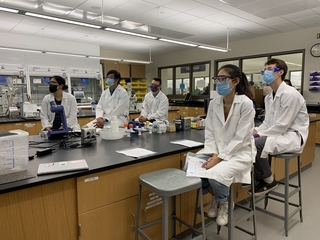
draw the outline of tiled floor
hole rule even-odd
[[[312,167],[302,172],[302,191],[303,213],[303,222],[300,222],[299,214],[297,214],[289,221],[289,233],[288,237],[285,236],[284,227],[284,222],[281,220],[257,211],[257,239],[262,240],[320,240],[320,159],[320,146],[316,146],[315,161],[313,162]],[[206,227],[207,240],[227,240],[227,227],[222,227],[219,236],[216,232],[216,224],[214,223]],[[268,205],[268,209],[272,209],[276,212],[283,213],[283,204],[270,200]],[[249,236],[235,229],[234,232],[235,240],[239,240],[248,239]],[[241,214],[241,210],[235,208],[235,215]],[[243,226],[247,225],[252,228],[252,222],[245,222]],[[289,199],[294,202],[298,199],[296,195]],[[296,183],[296,176],[289,181]],[[189,237],[183,238],[183,240],[187,240],[192,239],[190,235]],[[262,207],[264,203],[260,202],[257,204]]]

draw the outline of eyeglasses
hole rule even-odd
[[[267,71],[271,71],[276,72],[282,70],[280,68],[276,67],[275,68],[271,68],[265,69],[261,71],[261,75],[264,75],[264,72]]]
[[[226,82],[228,78],[232,80],[233,80],[231,76],[215,76],[217,77],[213,77],[212,80],[213,80],[215,84],[222,83]]]
[[[154,84],[149,85],[152,86],[160,87],[160,85]]]

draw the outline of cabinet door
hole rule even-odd
[[[320,123],[320,122],[312,122],[311,124],[310,122],[309,129],[308,137],[306,143],[306,144],[300,157],[301,159],[302,164],[301,167],[303,167],[311,163],[315,160],[315,148],[316,136],[320,135],[320,133],[318,134],[317,130],[320,130],[320,126],[319,124],[319,129],[317,129],[317,124]]]
[[[131,64],[131,77],[134,78],[142,78],[144,79],[146,75],[145,70],[145,65],[139,65]]]
[[[135,217],[137,210],[137,197],[135,196],[130,198],[120,201],[83,214],[79,214],[79,223],[81,226],[81,234],[79,238],[81,240],[104,240],[109,239],[115,240],[134,239],[135,227]]]
[[[127,198],[137,195],[138,191],[138,178],[141,174],[167,168],[179,168],[180,155],[178,154],[168,156],[148,161],[102,172],[91,174],[77,178],[78,194],[78,210],[80,214],[121,200]]]
[[[320,121],[317,121],[316,126],[317,124],[316,131],[316,143],[319,144],[320,144]],[[320,119],[320,114],[317,114],[317,119]]]
[[[128,64],[122,63],[117,64],[119,65],[119,71],[121,75],[121,78],[130,78],[130,65]]]
[[[4,129],[4,124],[0,124],[0,131],[3,131]]]
[[[23,123],[23,128],[21,129],[29,133],[29,135],[35,135],[39,133],[40,132],[36,133],[36,129],[35,125],[37,125],[33,122],[27,122]]]
[[[24,130],[24,127],[23,123],[19,122],[17,123],[12,123],[11,125],[12,129],[10,130],[16,130],[17,129]]]
[[[113,70],[121,71],[120,70],[118,62],[113,61],[103,60],[103,76],[105,77],[108,71]]]
[[[178,115],[178,111],[169,111],[168,114],[168,120],[170,121],[175,119],[179,117]]]

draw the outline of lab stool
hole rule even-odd
[[[301,182],[301,169],[300,154],[296,153],[282,153],[284,154],[269,155],[269,163],[271,164],[272,157],[281,158],[285,160],[285,174],[284,181],[278,181],[278,184],[284,185],[284,194],[273,190],[263,196],[256,198],[256,203],[264,199],[264,208],[256,207],[257,210],[277,218],[284,221],[285,236],[288,236],[288,222],[296,213],[300,212],[300,221],[303,222],[302,211],[302,205]],[[295,159],[293,158],[297,158],[298,176],[298,185],[292,184],[289,183],[289,166],[290,160]],[[269,199],[284,203],[284,214],[280,215],[272,212],[266,209],[268,204]],[[299,194],[299,199],[298,204],[289,201],[292,196],[297,193]],[[295,207],[294,210],[289,213],[289,205]],[[294,188],[293,190],[289,192],[289,187]],[[273,194],[275,196],[269,196]]]
[[[151,240],[142,230],[147,227],[160,223],[162,223],[162,239],[167,240],[169,233],[168,227],[169,223],[169,219],[172,219],[172,232],[174,237],[176,235],[175,231],[176,227],[175,225],[176,221],[177,221],[187,226],[199,235],[196,239],[200,239],[202,233],[202,239],[205,240],[206,238],[205,233],[204,214],[203,207],[201,208],[202,232],[192,226],[175,215],[176,203],[176,195],[178,195],[192,190],[196,190],[200,191],[200,202],[203,206],[202,189],[202,182],[201,178],[186,178],[186,172],[182,170],[173,168],[169,168],[160,170],[140,175],[139,178],[138,201],[137,211],[136,224],[135,240],[139,240],[138,239],[139,234],[143,239]],[[147,224],[139,227],[140,210],[142,190],[142,186],[159,195],[162,199],[162,219]],[[171,196],[171,212],[170,217],[168,213],[169,211],[169,205],[168,203]]]
[[[248,207],[242,204],[233,202],[234,196],[234,192],[233,185],[235,184],[231,184],[229,191],[228,204],[228,224],[226,225],[228,228],[228,240],[232,240],[236,239],[233,231],[234,229],[235,228],[251,236],[247,239],[249,240],[253,240],[257,239],[256,226],[256,210],[254,193],[250,196],[250,203]],[[250,217],[252,217],[253,231],[248,230],[238,226],[241,222],[248,221]],[[234,206],[242,209],[248,212],[245,213],[239,218],[235,220],[233,210]],[[252,167],[251,176],[251,188],[253,192],[254,192],[254,184],[255,186],[254,173],[253,169]],[[196,224],[196,214],[197,214],[201,213],[199,212],[198,201],[196,204],[196,213],[194,219],[194,224]],[[217,234],[219,234],[221,229],[221,226],[217,225]],[[197,195],[200,195],[199,191],[197,191]],[[207,213],[205,213],[206,218],[207,217]]]

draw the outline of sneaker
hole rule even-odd
[[[216,220],[216,224],[220,226],[223,226],[228,224],[228,202],[222,202],[224,203],[220,203],[220,206],[218,210],[218,214]],[[233,209],[234,207],[234,202],[233,204]]]
[[[210,204],[211,204],[211,206],[207,213],[207,215],[209,218],[213,218],[217,217],[218,213],[219,202],[218,202],[213,198],[215,197],[213,197]]]
[[[262,180],[255,188],[255,196],[262,196],[268,193],[276,188],[277,188],[278,184],[276,180],[274,179],[272,183],[267,183]],[[252,194],[251,188],[248,192],[249,195],[253,195]]]

